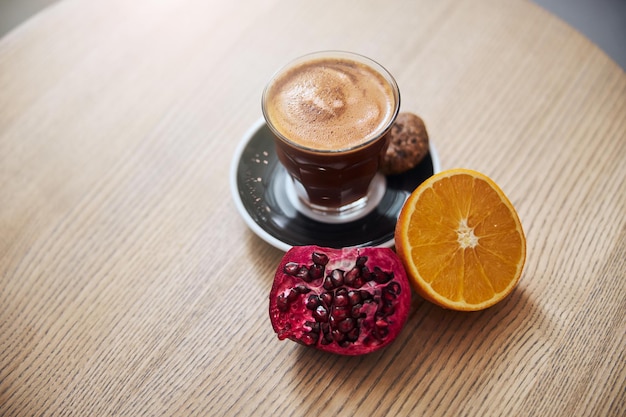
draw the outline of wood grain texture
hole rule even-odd
[[[292,2],[275,0],[231,3],[185,0],[96,2],[85,0],[63,0],[0,39],[0,416],[309,415],[505,415],[622,416],[626,414],[626,74],[598,48],[568,26],[527,1],[343,1]],[[400,338],[384,351],[357,358],[333,356],[276,340],[267,317],[267,298],[274,270],[282,254],[249,231],[230,198],[228,172],[239,138],[260,116],[260,93],[274,70],[296,56],[321,49],[343,49],[362,53],[379,61],[393,73],[401,89],[403,109],[423,116],[444,168],[465,167],[485,172],[501,186],[519,212],[528,240],[527,264],[519,286],[507,300],[481,313],[460,313],[443,310],[415,297],[410,318]]]

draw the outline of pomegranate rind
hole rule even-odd
[[[408,318],[411,304],[411,288],[403,264],[394,251],[388,248],[376,248],[372,247],[336,249],[311,245],[293,247],[285,254],[277,268],[269,297],[269,314],[272,326],[280,340],[287,339],[328,352],[344,355],[361,355],[373,352],[383,348],[395,340],[403,328]],[[374,271],[390,273],[392,278],[385,282],[363,279],[363,284],[345,284],[338,287],[324,287],[324,282],[329,280],[333,271],[340,270],[347,277],[349,271],[357,267],[364,271],[369,271],[369,277],[373,277]],[[312,260],[315,253],[327,256],[328,260],[323,269],[323,276],[314,278],[309,275],[306,281],[297,275],[297,268],[306,267],[310,268],[316,263]],[[345,321],[342,312],[344,307],[337,306],[337,295],[360,293],[364,301],[350,306],[355,308],[356,313]],[[331,320],[339,316],[343,323],[341,331],[349,330],[354,322],[358,329],[350,332],[350,338],[344,333],[339,342],[329,342],[328,330],[337,329],[338,325]],[[311,296],[314,301],[324,299],[324,293],[331,293],[334,297],[331,306],[322,302],[321,312],[316,312],[311,304],[307,309],[307,301]],[[334,316],[328,321],[334,325],[324,323],[324,312]],[[314,330],[312,324],[317,328],[317,336]],[[358,266],[358,258],[363,265]]]

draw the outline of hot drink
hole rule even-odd
[[[277,155],[294,180],[297,192],[304,204],[317,211],[332,213],[357,208],[367,199],[370,185],[379,168],[380,159],[387,145],[385,134],[395,119],[399,109],[399,93],[394,80],[380,65],[361,56],[347,53],[334,52],[314,54],[298,59],[279,72],[268,85],[263,96],[263,112],[268,125],[276,137]]]

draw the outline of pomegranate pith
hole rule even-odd
[[[389,248],[358,248],[334,249],[315,246],[301,246],[292,248],[286,253],[277,269],[270,295],[269,312],[272,325],[280,340],[288,339],[326,351],[346,355],[357,355],[369,353],[388,345],[398,336],[408,317],[411,301],[411,291],[405,271],[397,255]]]

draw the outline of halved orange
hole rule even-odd
[[[495,182],[485,175],[475,171],[461,168],[444,171],[434,175],[421,184],[410,196],[403,206],[395,230],[396,250],[403,262],[415,291],[427,300],[448,309],[468,311],[476,311],[492,306],[510,294],[520,279],[526,256],[526,241],[520,220],[512,204]]]

